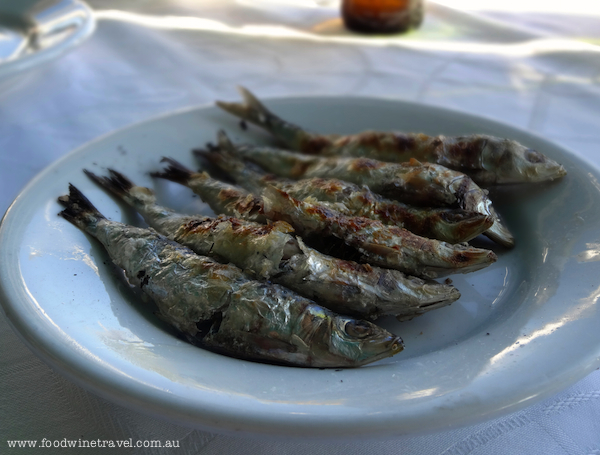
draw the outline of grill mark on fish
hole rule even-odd
[[[251,195],[242,197],[235,195],[231,198],[232,193],[225,191],[226,192],[221,191],[219,194],[219,198],[223,201],[228,201],[231,199],[235,199],[231,203],[239,213],[253,217],[264,214],[263,205],[261,200]]]
[[[457,201],[456,202],[456,206],[463,206],[467,198],[472,185],[470,179],[466,178],[462,178],[459,185],[455,192],[456,197]]]
[[[200,234],[204,232],[212,232],[216,231],[225,225],[229,227],[239,235],[247,237],[260,237],[265,236],[274,231],[281,231],[281,225],[272,224],[268,225],[250,225],[243,223],[241,223],[239,219],[231,217],[222,217],[218,218],[208,218],[204,220],[195,219],[187,223],[182,226],[183,235],[189,235]]]
[[[313,136],[309,137],[303,138],[300,143],[300,147],[305,153],[318,155],[325,149],[331,145],[331,140],[325,137],[321,136]]]
[[[146,285],[149,283],[150,276],[149,278],[148,274],[147,276],[145,270],[141,270],[137,275],[137,277],[140,282],[140,289],[141,289]]]
[[[441,159],[444,161],[439,164],[445,164],[456,168],[459,161],[461,163],[460,170],[477,169],[482,169],[481,158],[481,153],[487,143],[486,139],[480,139],[470,140],[466,138],[458,137],[456,142],[449,144],[446,148],[446,153]]]
[[[246,197],[246,193],[233,189],[227,188],[229,189],[224,189],[219,192],[219,198],[223,201],[232,200],[230,199],[237,198],[244,198]]]
[[[313,164],[314,163],[302,161],[297,161],[290,170],[290,175],[294,178],[299,177],[305,174],[307,170],[311,168]]]
[[[217,311],[211,315],[213,316],[208,319],[204,319],[196,322],[196,327],[198,331],[195,336],[196,340],[201,341],[208,335],[211,333],[216,333],[218,332],[223,319],[223,311]]]
[[[415,138],[401,133],[396,133],[392,136],[395,140],[395,147],[398,152],[403,152],[410,151],[414,150],[416,146],[416,142]]]
[[[349,166],[349,170],[352,171],[360,172],[379,169],[385,166],[385,163],[367,158],[359,158],[352,161]]]

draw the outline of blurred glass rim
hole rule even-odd
[[[85,2],[78,0],[0,0],[0,79],[31,68],[56,58],[80,44],[95,31],[95,21],[92,10]]]

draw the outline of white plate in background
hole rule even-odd
[[[515,235],[517,244],[513,250],[496,249],[500,260],[485,270],[451,277],[463,297],[451,305],[402,324],[389,317],[381,323],[403,338],[407,349],[395,357],[358,369],[324,370],[274,366],[233,359],[199,349],[178,339],[173,331],[155,318],[150,307],[138,299],[109,261],[101,246],[57,215],[61,208],[56,200],[72,182],[109,218],[137,224],[140,219],[97,187],[81,171],[84,167],[103,175],[107,166],[122,172],[138,184],[154,187],[161,203],[189,212],[210,210],[190,191],[173,183],[153,180],[147,173],[160,169],[159,158],[170,155],[190,167],[198,167],[190,150],[215,139],[216,130],[223,128],[235,139],[268,144],[270,138],[253,126],[244,132],[234,118],[211,106],[171,114],[121,130],[84,146],[49,167],[25,188],[6,214],[0,229],[0,303],[14,329],[39,357],[73,381],[117,403],[173,421],[215,431],[326,438],[384,436],[426,432],[479,422],[525,407],[566,387],[600,366],[600,316],[597,303],[600,292],[600,171],[557,145],[513,127],[458,112],[406,102],[373,99],[333,98],[270,99],[266,104],[283,117],[317,132],[351,133],[367,129],[415,131],[451,135],[481,133],[513,138],[563,163],[569,174],[563,180],[537,186],[510,186],[491,193],[496,206]]]

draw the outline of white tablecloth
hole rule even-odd
[[[262,96],[348,94],[406,99],[457,109],[503,121],[548,137],[600,166],[600,46],[600,7],[593,2],[573,1],[554,11],[542,11],[535,0],[497,2],[481,0],[446,0],[428,4],[426,19],[420,31],[403,36],[367,37],[347,33],[340,24],[337,1],[283,0],[165,0],[143,1],[96,0],[89,2],[96,11],[98,23],[96,34],[69,55],[0,85],[0,214],[23,187],[40,170],[78,146],[121,127],[183,107],[210,103],[216,99],[238,99],[235,86],[241,83]],[[1,316],[0,321],[0,453],[35,453],[32,449],[8,449],[7,440],[168,440],[177,441],[179,449],[131,449],[123,453],[186,454],[260,453],[269,454],[480,454],[600,454],[600,372],[596,371],[563,392],[523,411],[474,426],[430,435],[407,436],[390,440],[350,441],[271,440],[208,433],[157,420],[103,400],[57,375],[24,346]],[[90,453],[121,453],[118,449],[95,448]],[[53,453],[59,450],[45,449],[40,453]]]

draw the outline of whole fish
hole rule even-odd
[[[239,87],[245,103],[230,103],[217,101],[217,105],[226,111],[264,128],[282,142],[287,148],[309,154],[324,156],[364,157],[391,162],[405,162],[413,158],[421,161],[435,163],[464,173],[480,184],[495,184],[537,182],[557,179],[567,174],[563,166],[539,152],[525,146],[513,140],[478,134],[454,137],[438,136],[410,133],[366,131],[358,134],[345,136],[312,134],[293,124],[286,122],[271,112],[247,89]]]
[[[196,154],[205,158],[224,172],[238,184],[254,194],[260,194],[268,184],[283,190],[294,198],[304,200],[315,200],[348,216],[363,216],[391,225],[402,227],[418,235],[452,243],[460,243],[469,241],[489,229],[494,222],[491,216],[459,209],[443,208],[426,208],[413,206],[383,197],[374,193],[367,187],[336,179],[315,177],[297,181],[279,177],[265,172],[252,163],[245,162],[231,153],[233,145],[224,133],[219,132],[218,146],[205,150],[194,150]]]
[[[385,314],[393,315],[403,320],[449,304],[458,299],[461,295],[453,286],[406,276],[398,271],[373,267],[331,257],[317,252],[289,234],[292,230],[291,226],[283,221],[264,225],[231,217],[204,217],[179,214],[170,209],[157,205],[154,193],[148,188],[136,186],[121,173],[109,169],[110,177],[99,177],[89,171],[83,170],[89,177],[137,210],[149,225],[160,233],[202,255],[214,256],[237,266],[255,278],[268,278],[318,302],[322,305],[338,313],[373,319]]]
[[[413,159],[406,163],[390,163],[364,158],[322,157],[306,155],[266,146],[257,146],[236,144],[231,147],[230,151],[240,158],[246,159],[279,176],[293,179],[324,178],[334,178],[360,185],[367,186],[371,191],[405,203],[429,206],[443,206],[458,207],[465,211],[478,213],[493,219],[493,224],[484,234],[496,242],[507,247],[514,247],[514,237],[500,219],[485,191],[478,186],[465,174],[432,163],[421,163]]]
[[[232,265],[218,263],[172,241],[150,229],[137,228],[106,219],[79,190],[70,184],[70,195],[59,197],[59,202],[66,208],[59,214],[85,232],[98,239],[106,249],[114,263],[123,269],[130,283],[136,285],[156,303],[160,317],[179,330],[193,343],[214,351],[242,359],[298,366],[335,368],[360,366],[394,355],[404,348],[400,338],[369,322],[340,316],[280,286],[252,280],[238,268]]]
[[[300,235],[311,235],[320,234],[337,237],[353,248],[360,252],[364,259],[371,264],[397,270],[424,278],[435,278],[454,273],[465,273],[480,269],[489,265],[497,259],[495,254],[488,250],[471,247],[466,244],[453,245],[415,235],[405,229],[386,225],[378,221],[363,217],[348,217],[317,202],[310,203],[294,199],[284,192],[273,187],[266,187],[260,199],[249,195],[240,189],[236,192],[231,191],[231,185],[223,184],[224,190],[215,196],[212,190],[218,186],[206,173],[194,173],[188,170],[188,177],[183,179],[183,165],[172,165],[163,172],[150,175],[172,180],[183,184],[190,188],[212,207],[212,201],[216,202],[215,207],[228,209],[227,214],[249,219],[244,201],[250,198],[254,201],[260,201],[262,215],[275,221],[279,220],[289,222]],[[206,184],[211,190],[206,192],[202,187]]]

